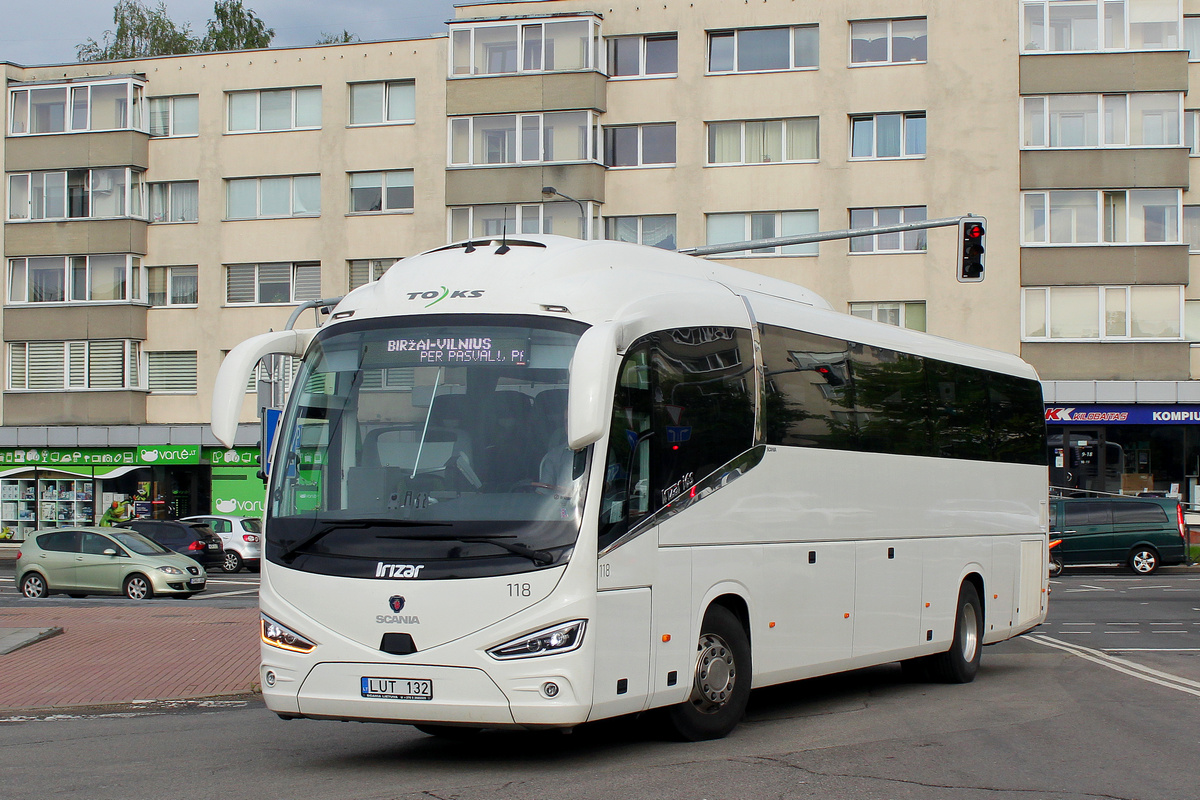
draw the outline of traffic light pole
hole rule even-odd
[[[879,234],[898,233],[934,228],[958,226],[961,221],[978,220],[982,222],[983,218],[968,214],[963,216],[944,218],[892,225],[831,231],[751,240],[738,243],[728,243],[681,249],[677,250],[680,254],[703,256],[757,249],[812,243],[831,240],[855,238]]]

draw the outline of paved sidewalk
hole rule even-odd
[[[178,606],[157,603],[134,606],[0,608],[0,629],[63,629],[61,633],[0,656],[0,713],[19,710],[58,709],[151,701],[241,695],[257,690],[259,650],[258,609],[226,609],[185,605],[185,600]]]

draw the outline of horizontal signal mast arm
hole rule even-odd
[[[962,220],[983,219],[967,213],[963,216],[944,218],[892,225],[830,231],[751,240],[738,243],[724,243],[676,250],[681,254],[702,256],[756,249],[812,243],[831,240],[853,238],[878,234],[904,232],[934,228],[957,226]]]

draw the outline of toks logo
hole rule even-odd
[[[407,292],[408,300],[413,301],[420,299],[432,301],[427,303],[424,307],[427,308],[439,302],[447,297],[454,299],[460,299],[479,298],[484,294],[484,290],[450,290],[443,285],[439,290],[433,290],[421,292]]]

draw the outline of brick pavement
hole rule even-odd
[[[237,695],[252,692],[258,683],[259,646],[257,609],[227,609],[185,605],[181,605],[154,603],[138,606],[0,608],[0,628],[63,628],[63,633],[0,657],[0,712]]]

